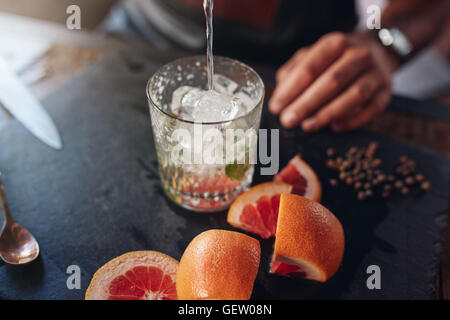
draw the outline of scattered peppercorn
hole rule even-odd
[[[356,154],[358,150],[357,147],[353,146],[348,150],[347,155],[352,155]]]
[[[326,166],[330,168],[334,168],[335,166],[335,161],[331,159],[328,159],[326,162]]]
[[[408,169],[412,171],[414,171],[416,167],[416,165],[415,161],[411,160],[408,160],[406,164],[405,164]]]
[[[423,174],[418,173],[420,174],[416,174],[415,178],[417,182],[423,182],[424,180],[424,178]]]
[[[394,188],[400,189],[402,188],[404,184],[403,183],[402,181],[398,180],[397,180],[394,185],[396,187]]]
[[[328,150],[327,148],[327,156],[330,157],[334,157],[335,155],[335,150],[333,148],[329,148]]]
[[[336,179],[330,179],[330,183],[333,187],[336,186],[337,186],[338,182]]]
[[[325,162],[326,167],[339,171],[339,179],[356,190],[358,200],[363,200],[377,195],[386,198],[390,197],[393,192],[397,192],[403,195],[409,194],[411,188],[418,184],[422,190],[429,190],[431,186],[430,182],[426,181],[424,175],[416,171],[417,167],[416,162],[403,155],[399,158],[399,163],[395,169],[395,174],[386,174],[382,167],[383,163],[382,159],[375,156],[378,146],[378,142],[370,142],[366,148],[351,146],[346,153],[344,157],[338,155],[334,148],[328,148],[326,151],[327,159]],[[338,185],[338,179],[330,179],[330,183],[333,187]]]
[[[407,187],[403,187],[401,190],[401,194],[403,195],[407,195],[409,193],[409,189]]]
[[[426,191],[430,189],[431,187],[431,186],[430,182],[426,181],[424,181],[423,183],[422,181],[421,188],[422,190]]]
[[[381,159],[377,158],[373,160],[371,164],[372,168],[376,168],[380,166],[382,162]]]
[[[365,153],[366,157],[368,158],[372,158],[374,155],[378,147],[378,143],[376,142],[372,142],[370,143],[369,144],[367,150]]]
[[[410,176],[405,179],[405,184],[409,186],[410,186],[414,185],[415,181],[413,177]]]

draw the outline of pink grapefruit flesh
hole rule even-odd
[[[176,284],[169,276],[164,274],[160,269],[155,267],[138,266],[126,272],[126,273],[117,277],[109,284],[109,291],[110,295],[107,300],[146,300],[150,298],[158,298],[162,300],[177,300],[176,288]]]
[[[269,182],[260,184],[255,186],[238,197],[230,208],[227,220],[231,225],[252,233],[256,234],[265,239],[275,236],[277,225],[280,197],[281,193],[290,193],[292,189],[291,185],[285,183],[275,182]]]
[[[289,162],[279,173],[275,175],[273,181],[276,182],[282,182],[287,183],[293,186],[292,194],[296,194],[315,201],[320,203],[321,197],[321,184],[315,172],[301,157],[297,155],[289,161]]]
[[[162,253],[154,251],[134,251],[122,255],[113,259],[100,268],[94,275],[86,292],[86,300],[173,300],[177,299],[176,285],[176,276],[178,268],[178,261]]]

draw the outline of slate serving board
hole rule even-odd
[[[226,223],[226,213],[198,214],[178,208],[164,197],[159,182],[147,103],[144,89],[147,80],[157,67],[174,57],[170,53],[148,52],[113,52],[42,102],[61,129],[64,151],[54,151],[38,141],[13,120],[0,115],[0,168],[5,174],[4,182],[12,211],[19,222],[31,230],[39,241],[42,254],[37,261],[23,267],[0,265],[0,299],[82,299],[93,273],[108,260],[128,251],[150,249],[164,252],[178,259],[191,239],[200,232],[213,228],[233,229]],[[323,204],[333,211],[343,224],[346,235],[346,251],[342,266],[336,275],[326,284],[275,276],[266,273],[273,242],[269,240],[261,241],[263,255],[260,272],[256,281],[253,298],[284,298],[389,299],[432,298],[439,254],[440,236],[445,223],[449,205],[450,160],[446,157],[366,131],[338,135],[325,131],[315,134],[281,130],[281,167],[298,152],[314,167],[323,182]],[[419,167],[432,183],[433,187],[428,193],[395,198],[388,201],[357,201],[350,190],[332,187],[326,182],[336,174],[324,167],[324,150],[331,146],[343,153],[350,145],[364,145],[373,140],[380,142],[379,155],[383,157],[385,168],[391,168],[400,155],[406,154],[416,159]],[[382,273],[382,290],[368,290],[366,286],[366,267],[373,264],[379,265]],[[78,265],[81,269],[81,290],[69,290],[66,285],[68,265]],[[278,128],[278,120],[265,113],[262,127]],[[256,175],[255,182],[271,179]]]

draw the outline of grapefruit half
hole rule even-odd
[[[177,295],[179,299],[194,300],[214,299],[227,300],[247,300],[251,296],[255,279],[258,271],[260,259],[260,246],[259,241],[242,233],[223,230],[208,230],[196,236],[188,245],[180,261],[176,282]]]
[[[284,182],[289,184],[293,186],[292,193],[300,195],[317,202],[321,201],[322,190],[320,181],[312,168],[298,155],[289,161],[289,163],[279,173],[275,175],[273,181],[276,182]]]
[[[344,232],[341,223],[330,211],[320,204],[306,198],[293,194],[281,194],[278,223],[270,272],[282,275],[289,275],[324,282],[328,280],[339,268],[344,252]]]
[[[178,261],[162,253],[154,251],[137,251],[124,254],[108,262],[95,273],[86,292],[85,299],[88,300],[177,300],[176,287],[176,276],[178,268]]]
[[[279,200],[282,193],[290,193],[293,187],[287,183],[277,182],[268,182],[256,185],[239,196],[233,203],[228,211],[227,222],[233,226],[258,235],[265,239],[274,236],[276,231],[278,215]]]

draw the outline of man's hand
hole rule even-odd
[[[300,124],[305,131],[313,131],[329,125],[335,131],[351,130],[362,126],[384,110],[391,98],[391,73],[398,64],[396,58],[384,49],[368,31],[348,36],[342,33],[331,33],[324,36],[310,47],[299,49],[297,53],[278,70],[276,77],[277,85],[269,104],[270,111],[275,114],[280,114],[280,120],[285,127],[291,128]]]

